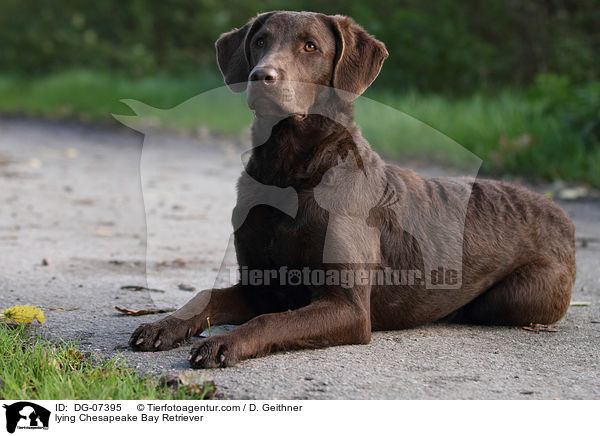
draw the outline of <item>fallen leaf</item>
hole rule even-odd
[[[86,357],[80,353],[76,351],[72,350],[68,350],[68,354],[71,358],[79,360],[82,360]]]
[[[544,324],[540,324],[532,323],[528,326],[521,327],[525,330],[532,331],[536,333],[542,332],[556,332],[560,331],[558,330],[557,329]]]
[[[165,313],[174,311],[176,310],[172,308],[160,309],[142,309],[136,310],[117,307],[119,306],[113,306],[116,310],[126,315],[133,316],[140,316],[150,314],[154,314]]]
[[[182,267],[186,265],[187,264],[187,260],[182,258],[178,258],[174,260],[173,261],[174,264]]]
[[[188,262],[186,259],[182,258],[177,258],[171,261],[164,260],[156,263],[157,268],[158,267],[165,267],[169,266],[180,267],[185,267]]]
[[[60,307],[40,306],[38,306],[39,308],[48,310],[65,311],[72,311],[80,309],[80,306],[66,307],[67,308]]]
[[[119,288],[123,290],[142,291],[148,291],[152,292],[165,293],[165,291],[160,289],[151,288],[143,287],[145,286],[133,285],[124,285],[126,286],[122,286]]]
[[[27,324],[33,322],[31,321],[36,320],[40,323],[45,322],[45,318],[43,313],[40,308],[34,306],[26,305],[21,306],[14,306],[8,309],[3,312],[4,317],[5,317],[11,321],[22,324],[23,323]]]

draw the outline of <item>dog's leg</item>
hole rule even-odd
[[[316,301],[306,306],[292,311],[264,314],[258,316],[232,331],[204,339],[192,349],[189,359],[192,366],[198,368],[229,366],[241,360],[264,355],[274,351],[312,347],[311,348],[342,344],[364,344],[370,342],[371,330],[369,311],[363,302],[353,301],[347,298],[339,296]]]
[[[222,324],[242,324],[254,316],[254,312],[247,303],[238,285],[228,288],[206,290],[199,293],[180,309],[159,321],[140,325],[131,336],[129,343],[132,349],[140,351],[160,351],[170,349],[191,336],[204,330],[207,326],[207,316],[215,325]]]
[[[494,285],[483,294],[450,316],[449,321],[461,323],[496,325],[526,325],[530,323],[550,324],[557,321],[563,317],[569,306],[572,288],[575,278],[575,265],[555,262],[538,262],[522,266]]]

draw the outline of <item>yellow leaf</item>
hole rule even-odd
[[[45,318],[43,313],[41,309],[37,307],[28,305],[22,306],[14,306],[4,311],[3,314],[6,318],[14,322],[21,323],[31,323],[34,319],[41,323],[45,322]]]

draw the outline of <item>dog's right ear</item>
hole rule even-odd
[[[276,12],[262,13],[250,20],[247,24],[242,27],[223,34],[219,38],[215,43],[217,62],[226,84],[233,92],[239,93],[245,91],[251,68],[249,52],[249,43],[256,32],[266,21],[266,20]]]

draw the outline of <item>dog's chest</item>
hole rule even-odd
[[[317,259],[322,256],[315,256],[322,251],[324,241],[326,224],[322,225],[323,213],[312,197],[312,192],[302,191],[298,192],[292,188],[284,189],[270,187],[265,189],[253,183],[239,183],[238,188],[238,203],[234,212],[234,220],[242,221],[235,234],[238,261],[243,264],[257,266],[306,265],[310,263],[310,259]]]

